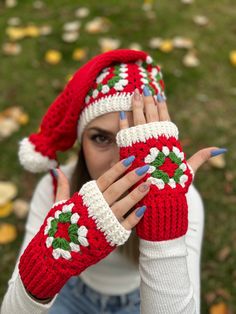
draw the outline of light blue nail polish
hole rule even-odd
[[[228,151],[228,149],[224,148],[220,148],[222,149],[219,149],[211,151],[211,157],[213,157],[224,153]]]
[[[162,94],[158,94],[157,97],[156,97],[158,102],[163,102],[164,98],[160,95]]]
[[[123,111],[121,111],[120,114],[120,119],[122,120],[126,119],[126,113]]]
[[[143,92],[144,96],[151,96],[151,93],[149,88],[145,85],[143,89]]]
[[[139,168],[135,171],[136,174],[140,176],[144,174],[146,172],[147,172],[150,166],[148,165],[144,165],[146,166],[143,166]]]
[[[124,166],[126,166],[126,167],[130,165],[134,160],[136,157],[135,156],[131,156],[127,158],[123,161]]]
[[[56,169],[52,168],[54,169],[51,169],[52,172],[54,177],[57,179],[58,178],[58,174]]]
[[[137,217],[141,217],[146,210],[148,208],[145,206],[143,206],[137,210],[135,214],[136,214]]]

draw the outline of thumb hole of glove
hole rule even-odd
[[[202,149],[201,149],[188,159],[188,163],[192,169],[194,173],[195,174],[199,167],[209,159],[213,156],[211,156],[211,151],[212,151],[219,148],[217,147],[210,147]]]
[[[61,169],[58,168],[56,169],[57,173],[57,189],[55,201],[56,202],[69,199],[70,197],[70,187],[69,182],[67,178]]]

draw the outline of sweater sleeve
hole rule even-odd
[[[189,209],[189,225],[186,235],[172,240],[156,242],[140,239],[140,259],[139,267],[141,278],[141,286],[140,290],[141,296],[141,313],[146,314],[151,313],[156,314],[160,313],[171,314],[200,314],[200,260],[203,228],[204,210],[201,198],[195,187],[191,184],[187,197]]]
[[[31,201],[30,208],[25,228],[25,234],[23,242],[19,252],[14,270],[12,276],[8,282],[8,288],[5,294],[1,308],[1,314],[10,314],[14,313],[29,314],[46,314],[50,308],[53,304],[58,294],[47,304],[43,304],[36,301],[31,298],[26,291],[20,277],[18,268],[19,262],[20,257],[29,243],[39,230],[45,218],[53,203],[53,192],[52,179],[50,174],[47,174],[40,180],[35,190]],[[63,170],[65,174],[69,174],[71,170],[67,165]]]

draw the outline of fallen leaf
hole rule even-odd
[[[78,31],[81,25],[82,24],[78,21],[71,21],[73,22],[68,22],[63,25],[63,28],[64,32],[74,32]]]
[[[17,194],[18,193],[16,185],[11,182],[1,181],[0,182],[0,206],[1,206],[5,205],[8,201],[12,200]]]
[[[183,64],[187,67],[195,67],[199,66],[200,62],[195,53],[195,52],[190,51],[184,56],[183,60]]]
[[[58,64],[61,60],[62,59],[62,55],[60,51],[54,50],[53,49],[48,51],[47,51],[45,55],[45,61],[50,64],[54,65]]]
[[[148,11],[152,10],[153,4],[153,0],[144,0],[142,7],[142,8],[144,11]]]
[[[193,17],[193,19],[194,23],[200,26],[206,26],[209,22],[208,18],[205,16],[199,15],[197,15]]]
[[[0,218],[6,217],[10,215],[12,211],[13,207],[13,203],[11,202],[9,202],[1,206],[0,207]]]
[[[140,44],[138,43],[134,43],[136,42],[132,43],[129,45],[129,49],[135,50],[139,51],[143,49],[142,48]]]
[[[153,49],[160,48],[161,45],[163,41],[163,39],[159,37],[153,37],[155,38],[151,38],[149,42],[149,47]]]
[[[159,48],[162,52],[168,53],[172,51],[174,47],[173,46],[172,40],[166,39],[167,40],[163,40]]]
[[[44,25],[40,27],[39,28],[40,35],[45,36],[43,35],[48,35],[52,33],[52,27],[49,25]]]
[[[182,3],[187,4],[191,4],[195,1],[193,0],[181,0]]]
[[[33,2],[33,7],[36,9],[40,9],[44,8],[45,4],[41,1],[38,0]]]
[[[72,60],[79,61],[80,61],[86,58],[87,54],[87,50],[82,48],[76,48],[73,52],[72,58],[74,59]]]
[[[25,36],[24,28],[22,27],[7,27],[6,29],[6,33],[11,40],[19,40],[24,38]]]
[[[180,37],[181,36],[177,36],[173,38],[172,43],[175,49],[176,48],[182,48],[189,49],[193,48],[193,43],[192,39],[188,38]]]
[[[2,223],[1,225],[0,223],[0,244],[7,244],[15,240],[17,236],[17,231],[15,226],[11,224],[6,223]]]
[[[111,24],[109,20],[107,18],[103,17],[97,17],[90,21],[85,25],[85,30],[89,33],[95,34],[101,32],[107,32],[109,29]]]
[[[16,6],[17,5],[17,1],[15,0],[5,0],[5,3],[6,7],[11,8]]]
[[[8,137],[13,133],[19,130],[19,124],[14,120],[10,118],[1,118],[0,121],[0,140]]]
[[[18,218],[22,218],[21,219],[26,217],[29,211],[29,203],[24,200],[20,199],[16,199],[13,203],[13,211]]]
[[[107,38],[103,37],[105,38],[100,38],[98,41],[101,48],[101,51],[104,52],[105,52],[119,48],[119,47],[121,43],[119,39],[109,38]]]
[[[216,290],[216,292],[217,296],[221,296],[222,297],[226,300],[230,300],[231,298],[231,294],[226,289],[220,288]]]
[[[78,9],[75,11],[75,16],[81,18],[87,17],[90,13],[89,9],[85,7],[82,7]]]
[[[212,304],[216,298],[216,294],[214,292],[210,292],[205,295],[205,299],[208,305]]]
[[[228,308],[226,304],[223,302],[216,304],[211,306],[210,309],[210,314],[229,314]]]
[[[64,33],[62,36],[62,40],[65,42],[71,43],[77,41],[77,40],[79,37],[79,33],[77,32],[67,32],[69,33]]]
[[[24,36],[27,37],[27,36],[30,37],[39,37],[40,35],[40,31],[38,27],[34,25],[30,25],[24,28]]]
[[[12,17],[8,19],[7,24],[10,26],[19,26],[21,23],[21,19],[18,17]]]
[[[236,50],[232,50],[234,51],[231,51],[229,56],[231,64],[234,66],[236,66]]]
[[[208,162],[212,167],[221,169],[225,168],[226,164],[225,157],[223,154],[213,157],[211,157],[208,161]]]
[[[228,258],[231,253],[231,248],[229,246],[225,246],[227,247],[222,248],[218,253],[217,257],[219,261],[223,262],[224,261]]]
[[[14,42],[10,42],[8,43],[4,43],[2,49],[4,54],[9,55],[16,55],[20,54],[20,53],[22,50],[22,48],[20,44]]]

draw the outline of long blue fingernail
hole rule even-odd
[[[156,97],[158,102],[163,102],[164,99],[161,94],[158,94]]]
[[[120,114],[120,119],[122,120],[126,119],[126,113],[123,111],[121,111]]]
[[[213,157],[224,153],[228,151],[228,149],[224,148],[220,148],[222,149],[219,149],[211,151],[211,157]]]
[[[128,166],[133,162],[136,157],[135,156],[131,156],[127,158],[123,161],[123,165],[127,167]]]
[[[136,214],[137,217],[141,217],[144,213],[146,211],[147,207],[145,205],[143,206],[137,210],[135,214]]]
[[[143,89],[143,92],[144,96],[151,96],[151,93],[149,88],[145,85]]]
[[[52,168],[54,169],[51,169],[52,172],[54,177],[55,177],[56,180],[58,178],[58,174],[56,169]]]
[[[144,174],[146,171],[147,173],[147,169],[148,170],[150,166],[148,165],[144,165],[146,166],[143,166],[139,168],[135,171],[136,174],[140,176]]]

